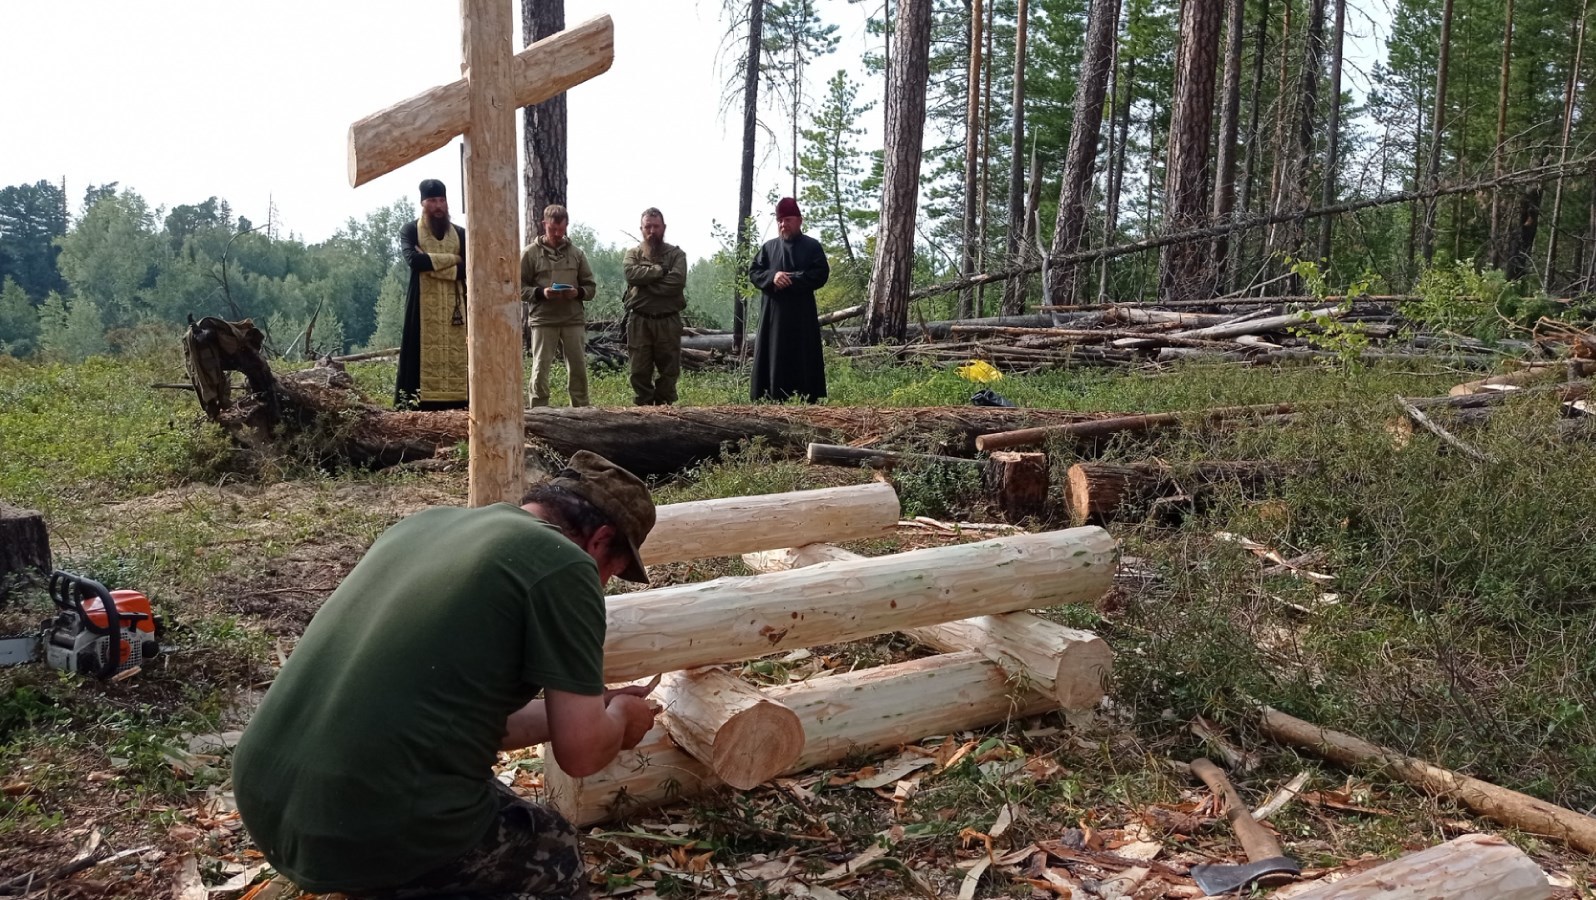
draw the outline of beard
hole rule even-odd
[[[663,235],[657,235],[651,236],[645,238],[644,243],[652,253],[659,250],[663,243]]]
[[[436,238],[441,239],[445,234],[450,223],[450,217],[447,211],[435,215],[430,213],[424,214],[430,230]]]

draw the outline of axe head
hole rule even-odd
[[[1283,855],[1242,864],[1202,864],[1191,867],[1190,873],[1198,886],[1208,895],[1220,895],[1243,889],[1259,878],[1274,874],[1299,875],[1301,866],[1294,860]]]

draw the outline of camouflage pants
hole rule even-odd
[[[495,780],[493,784],[499,805],[497,819],[481,843],[461,857],[407,885],[371,893],[347,894],[350,900],[533,900],[560,898],[587,900],[589,894],[575,830],[561,815],[546,807],[524,800]]]

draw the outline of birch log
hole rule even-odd
[[[790,768],[804,751],[804,729],[791,709],[768,698],[762,690],[721,669],[698,669],[666,674],[661,685],[661,723],[681,748],[712,771],[718,780],[740,789],[750,789]]]
[[[1056,699],[1012,684],[1005,671],[979,653],[967,650],[766,689],[766,697],[791,709],[800,720],[806,738],[802,755],[786,770],[791,773],[834,762],[856,753],[878,753],[933,735],[985,727],[1010,719],[1041,714],[1057,708]],[[554,764],[551,750],[544,745],[546,800],[579,828],[642,809],[708,792],[722,783],[709,768],[677,746],[664,727],[657,724],[634,750],[623,751],[607,768],[587,778],[570,778]]]
[[[901,517],[896,491],[888,484],[874,483],[861,485],[689,502],[658,507],[655,526],[640,549],[646,566],[720,556],[732,556],[776,546],[823,541],[841,541],[878,536],[891,530]]]
[[[605,652],[606,682],[622,682],[661,672],[739,661],[781,651],[859,639],[882,633],[987,614],[1070,603],[1092,603],[1112,586],[1118,543],[1101,528],[1089,527],[1006,537],[972,544],[923,549],[885,557],[836,562],[785,572],[678,585],[617,596],[609,600]]]
[[[1062,626],[1027,612],[1020,611],[905,629],[902,633],[921,643],[945,652],[973,651],[982,653],[1014,678],[1021,679],[1065,709],[1084,709],[1092,707],[1106,694],[1104,686],[1112,668],[1113,654],[1106,642],[1094,634]],[[811,545],[744,555],[744,563],[756,571],[769,572],[818,564],[822,562],[859,559],[858,555],[830,545]]]
[[[1449,900],[1544,900],[1552,895],[1546,874],[1531,858],[1498,836],[1466,834],[1447,842],[1388,862],[1338,881],[1294,894],[1291,900],[1432,900],[1441,896]]]
[[[1494,821],[1560,841],[1585,853],[1596,853],[1596,818],[1404,755],[1345,733],[1334,731],[1265,707],[1263,711],[1263,730],[1277,741],[1305,748],[1339,764],[1383,769],[1410,785],[1461,804]]]
[[[436,87],[355,122],[348,132],[348,176],[354,188],[446,145],[449,141],[466,131],[470,118],[467,79],[463,78],[447,85]],[[604,15],[536,42],[512,58],[510,75],[514,109],[539,104],[610,69],[614,54],[613,22]]]

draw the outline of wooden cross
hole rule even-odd
[[[535,43],[517,55],[512,53],[513,6],[510,0],[461,0],[463,59],[461,80],[424,92],[354,123],[350,128],[348,165],[351,186],[358,186],[444,146],[457,135],[464,135],[466,207],[471,210],[471,229],[467,239],[469,436],[469,504],[476,506],[520,498],[524,480],[523,370],[521,353],[516,110],[546,100],[609,69],[613,61],[613,24],[606,15]]]

